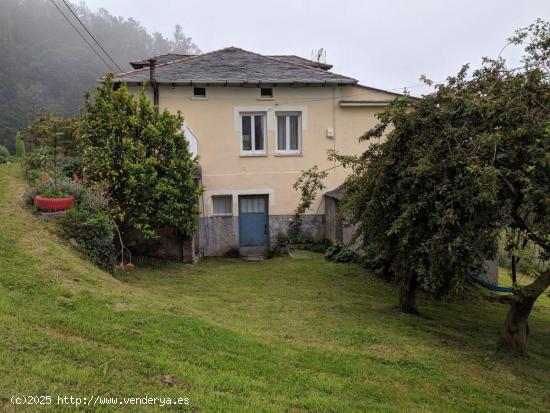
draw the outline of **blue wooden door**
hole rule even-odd
[[[267,242],[268,228],[267,196],[239,196],[239,231],[240,247],[254,247],[265,246]]]

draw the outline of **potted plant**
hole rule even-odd
[[[41,178],[43,184],[47,184],[41,189],[35,197],[34,200],[35,207],[42,211],[63,211],[67,210],[73,206],[76,198],[71,194],[65,191],[61,190],[58,184],[58,178],[64,174],[59,169],[57,161],[57,154],[58,150],[57,145],[58,137],[64,134],[61,132],[55,132],[53,138],[53,163],[52,167],[53,173],[53,185],[48,185],[51,182],[48,174],[44,174]]]
[[[36,195],[34,199],[34,203],[37,208],[42,211],[64,211],[72,207],[75,201],[75,197],[72,195],[55,188],[48,188],[41,191]]]

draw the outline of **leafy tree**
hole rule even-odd
[[[346,156],[334,153],[329,156],[352,170],[344,185],[343,207],[350,221],[355,224],[368,264],[379,273],[397,279],[400,284],[400,308],[406,312],[417,312],[415,297],[418,288],[437,298],[461,289],[470,275],[479,271],[482,260],[496,256],[499,236],[504,230],[510,233],[509,248],[513,251],[534,243],[541,259],[547,262],[550,257],[550,105],[549,61],[550,51],[550,24],[539,20],[529,28],[518,31],[510,43],[521,44],[528,40],[522,67],[508,70],[504,59],[484,59],[483,66],[468,77],[468,66],[436,87],[435,92],[420,99],[404,98],[395,100],[379,117],[380,123],[362,136],[361,140],[385,138],[382,143],[373,143],[361,156]],[[520,354],[525,351],[529,315],[535,301],[550,285],[550,268],[546,265],[530,285],[521,288],[516,282],[514,293],[498,299],[511,304],[502,334],[502,343]]]
[[[198,197],[201,191],[194,179],[198,166],[188,148],[188,143],[181,129],[183,118],[165,111],[158,113],[143,92],[137,102],[124,85],[116,88],[110,74],[103,85],[97,87],[93,99],[86,94],[80,130],[82,141],[84,176],[104,186],[110,201],[111,212],[122,232],[134,229],[150,237],[155,237],[155,229],[164,226],[172,226],[182,237],[190,237],[195,233],[198,217]]]
[[[24,138],[19,131],[18,133],[17,131],[15,138],[15,146],[16,156],[21,159],[25,156],[26,151],[25,147]]]

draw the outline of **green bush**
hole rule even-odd
[[[315,240],[314,237],[309,234],[298,234],[291,232],[282,231],[277,234],[277,247],[275,252],[282,253],[286,252],[288,244],[297,244],[302,246],[301,248],[309,250],[316,252],[324,253],[326,249],[330,244],[330,242],[325,240],[321,241]]]
[[[65,237],[75,239],[80,250],[89,257],[92,262],[101,268],[112,273],[115,262],[114,227],[108,213],[104,210],[92,211],[83,206],[78,206],[70,209],[66,215],[61,219],[61,227]]]
[[[55,180],[43,177],[36,180],[35,185],[28,190],[25,195],[25,202],[29,205],[33,205],[35,196],[39,194],[49,197],[60,197],[70,195],[75,196],[75,207],[71,208],[60,220],[60,225],[64,236],[69,239],[73,237],[81,251],[87,255],[92,262],[101,268],[110,272],[113,271],[115,257],[114,234],[115,229],[108,212],[108,202],[96,188],[86,187],[77,181],[73,181],[67,178],[62,178]]]
[[[77,123],[76,119],[64,118],[49,115],[40,117],[29,128],[33,137],[33,144],[40,145],[23,157],[23,165],[24,171],[32,186],[26,193],[25,198],[26,204],[33,205],[35,196],[39,194],[48,197],[61,197],[71,195],[75,196],[75,205],[58,221],[64,237],[76,241],[76,247],[89,257],[92,262],[101,268],[112,273],[114,268],[115,254],[114,234],[115,228],[109,212],[108,202],[98,188],[85,186],[83,181],[70,179],[75,175],[81,176],[81,161],[78,150]]]
[[[20,159],[21,159],[25,156],[26,152],[24,141],[24,138],[22,137],[20,132],[17,132],[15,139],[16,156]]]
[[[294,244],[312,244],[315,242],[314,238],[311,234],[307,233],[302,233],[304,234],[299,234],[292,236],[291,237],[291,243]]]
[[[1,145],[0,146],[0,164],[4,164],[12,160],[13,157],[10,156],[9,151],[5,146]]]
[[[291,242],[290,238],[287,232],[286,231],[282,231],[277,234],[277,245],[279,248],[283,248]]]
[[[336,241],[329,247],[328,247],[325,253],[325,258],[329,261],[340,263],[359,262],[360,258],[356,251],[350,248],[340,241]]]
[[[73,183],[74,189],[72,193],[75,197],[76,203],[77,206],[94,212],[101,211],[108,211],[108,200],[104,197],[99,189],[94,187],[85,187],[79,184]]]
[[[70,194],[66,192],[64,192],[58,189],[52,188],[48,188],[44,190],[39,194],[46,198],[64,198],[69,196]]]
[[[329,261],[333,261],[334,257],[341,252],[344,247],[344,244],[340,241],[335,241],[325,252],[325,258]]]

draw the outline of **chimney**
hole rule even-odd
[[[156,59],[149,59],[150,77],[150,82],[152,86],[153,90],[153,101],[155,108],[156,109],[158,113],[159,99],[159,92],[155,77],[155,69]]]

